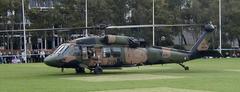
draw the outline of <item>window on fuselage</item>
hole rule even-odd
[[[120,57],[121,55],[121,48],[115,47],[114,46],[111,50],[113,58],[114,57]]]
[[[107,48],[103,48],[103,57],[105,57],[106,58],[111,56],[111,49],[106,47]]]
[[[80,56],[81,54],[81,52],[78,46],[74,46],[73,49],[73,53],[74,51],[73,55],[76,56]]]
[[[88,56],[87,47],[82,47],[82,58],[84,59],[88,59]]]

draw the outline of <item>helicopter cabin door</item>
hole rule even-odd
[[[97,65],[95,64],[99,64],[102,65],[102,60],[103,62],[102,58],[103,54],[102,56],[102,51],[101,47],[88,47],[87,49],[86,47],[86,52],[87,56],[85,56],[87,60],[88,58],[88,66],[92,66],[93,67]],[[83,56],[84,58],[84,55]]]
[[[84,60],[84,61],[89,59],[88,56],[89,56],[88,53],[87,47],[82,46],[81,48],[82,52],[82,60]]]
[[[99,63],[102,66],[107,67],[111,67],[120,66],[121,64],[121,48],[115,47],[96,47],[92,48],[86,48],[87,50],[87,52],[89,52],[89,51],[93,53],[94,54],[89,54],[89,53],[87,55],[83,55],[83,60],[85,56],[87,60],[88,59],[90,60],[88,61],[90,61],[88,65],[90,66],[94,66]],[[83,54],[86,53],[86,52],[82,51]],[[87,57],[88,55],[88,58]]]

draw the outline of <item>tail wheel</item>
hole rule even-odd
[[[187,66],[183,69],[188,70],[189,70],[189,67]]]
[[[189,70],[189,67],[184,65],[182,64],[184,63],[180,63],[178,64],[184,68],[184,70]]]

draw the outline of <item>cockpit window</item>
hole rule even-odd
[[[69,45],[67,44],[63,44],[61,45],[52,53],[56,54],[60,54],[64,52],[64,50],[65,52],[68,47],[69,49]]]
[[[63,50],[59,52],[65,54],[69,52],[69,48],[71,47],[67,46],[66,47],[62,49]]]
[[[60,51],[58,50],[60,50],[65,46],[61,45],[52,53],[54,54],[58,52]]]

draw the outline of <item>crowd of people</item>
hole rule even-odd
[[[233,53],[229,52],[225,52],[223,55],[223,57],[228,58],[239,58],[240,56],[240,52],[231,52]]]
[[[21,63],[25,62],[23,55],[24,57],[24,51],[12,51],[14,52],[6,51],[0,51],[0,64],[3,63]],[[27,56],[27,61],[28,63],[32,63],[43,62],[45,57],[51,53],[53,51],[51,50],[33,50],[31,51],[27,51],[27,53],[26,58]]]

